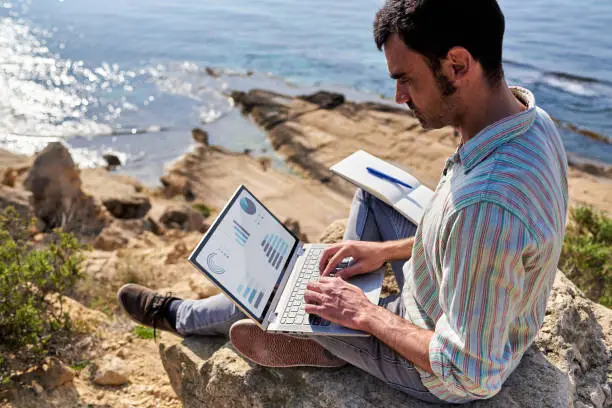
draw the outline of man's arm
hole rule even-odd
[[[345,269],[335,276],[346,278],[373,271],[377,269],[387,261],[410,259],[415,238],[411,237],[405,239],[381,242],[351,241],[346,241],[332,245],[325,250],[320,259],[319,267],[322,276],[328,276],[344,258],[352,257],[355,261],[353,265]]]
[[[363,323],[361,330],[371,334],[401,355],[407,360],[410,361],[425,371],[434,374],[430,363],[429,352],[429,344],[434,334],[434,331],[424,329],[412,324],[405,319],[379,306],[375,306],[368,314],[368,318]]]

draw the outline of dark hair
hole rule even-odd
[[[432,69],[435,73],[440,68],[440,60],[444,58],[452,47],[461,46],[468,50],[476,61],[480,62],[491,85],[496,85],[503,78],[502,61],[502,47],[505,24],[504,16],[496,0],[388,0],[376,15],[374,23],[374,38],[377,46],[380,51],[390,35],[397,33],[407,47],[423,55],[429,60]]]

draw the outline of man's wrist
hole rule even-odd
[[[358,324],[358,328],[356,329],[366,332],[370,334],[375,335],[376,328],[380,322],[383,314],[387,310],[379,306],[372,303],[368,303],[370,304],[362,311],[361,316],[362,316]]]
[[[414,238],[410,236],[410,238],[398,240],[390,241],[386,241],[381,243],[382,247],[382,251],[385,255],[385,261],[401,260],[410,258],[412,255],[412,251],[414,242]]]

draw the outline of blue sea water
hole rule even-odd
[[[374,46],[371,33],[372,20],[382,0],[354,0],[348,3],[318,0],[184,0],[180,2],[164,0],[0,0],[0,147],[29,153],[52,139],[65,139],[81,163],[97,164],[106,150],[117,151],[133,174],[146,178],[151,169],[143,163],[170,161],[184,152],[190,145],[189,129],[200,124],[211,131],[213,142],[236,149],[250,148],[267,149],[261,133],[239,115],[226,95],[229,89],[259,87],[285,87],[289,92],[301,93],[314,86],[344,90],[354,98],[392,97],[394,84],[388,77],[384,57]],[[523,85],[534,91],[538,104],[561,122],[566,149],[573,154],[612,165],[612,145],[582,135],[579,130],[592,131],[612,140],[612,1],[591,0],[581,2],[566,0],[500,0],[507,26],[504,49],[505,72],[510,83]],[[205,67],[214,67],[225,72],[219,77],[209,76]],[[249,78],[231,75],[250,71],[257,73]],[[295,89],[284,80],[304,88]]]

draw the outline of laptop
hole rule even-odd
[[[319,279],[319,260],[328,244],[304,244],[271,213],[245,186],[241,184],[189,257],[189,261],[197,268],[249,317],[265,331],[301,335],[368,336],[368,334],[332,323],[317,316],[304,313],[304,292],[308,282]],[[385,272],[381,269],[354,278],[349,282],[361,288],[372,303],[378,304]],[[351,259],[344,259],[339,268],[351,265]]]

